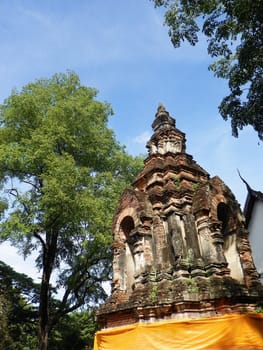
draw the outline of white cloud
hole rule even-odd
[[[146,145],[146,144],[149,140],[151,136],[151,133],[148,131],[146,131],[142,133],[141,134],[134,137],[132,141],[135,143],[140,144]]]
[[[149,131],[145,131],[140,134],[133,137],[129,137],[122,140],[126,147],[128,152],[133,155],[135,156],[138,155],[145,155],[145,158],[147,153],[146,145],[149,140],[151,136],[151,134]]]

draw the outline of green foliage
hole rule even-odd
[[[37,252],[36,265],[42,272],[39,307],[40,331],[50,332],[60,318],[84,304],[89,305],[98,303],[106,297],[100,282],[109,280],[110,266],[111,223],[116,202],[124,188],[136,174],[142,164],[141,159],[129,156],[116,140],[112,130],[107,127],[108,118],[112,113],[110,106],[96,100],[96,90],[81,85],[78,76],[70,71],[66,74],[56,74],[50,79],[41,79],[22,88],[21,92],[14,91],[0,108],[0,179],[10,207],[0,225],[1,240],[8,240],[17,247],[24,256]],[[51,303],[52,297],[63,286],[64,294],[60,303]],[[56,283],[51,287],[50,277],[56,270],[57,276]],[[45,349],[47,344],[39,349]],[[40,337],[44,338],[44,332]]]
[[[1,310],[1,326],[7,325],[7,332],[8,346],[0,346],[1,350],[6,348],[20,350],[32,349],[37,347],[37,314],[36,303],[39,299],[39,285],[35,284],[28,276],[16,272],[10,267],[0,260],[0,300],[4,300],[4,306]],[[1,334],[5,334],[5,332],[1,332]],[[0,341],[4,341],[5,337]]]
[[[257,306],[255,310],[255,313],[263,313],[263,306]]]
[[[152,271],[151,271],[150,275],[151,291],[149,295],[149,298],[152,303],[155,303],[157,301],[158,293],[157,276],[157,272],[158,271],[154,270]]]
[[[187,288],[187,291],[191,293],[197,293],[199,292],[199,288],[196,281],[194,279],[190,278],[186,278],[184,281],[185,284]]]
[[[178,189],[179,189],[181,185],[181,183],[180,178],[175,178],[174,180],[174,184],[177,190]]]
[[[39,285],[35,284],[32,279],[25,275],[15,271],[10,267],[0,260],[0,330],[1,334],[0,343],[0,349],[29,350],[37,348],[37,337],[38,327],[37,323],[38,317],[36,310],[36,304],[39,298]],[[95,307],[89,310],[74,312],[63,316],[60,322],[55,326],[50,335],[49,350],[69,350],[73,349],[84,350],[89,350],[93,349],[94,335],[97,329],[97,325],[95,321]],[[52,299],[51,304],[60,303]]]
[[[198,183],[193,183],[192,185],[192,189],[195,193],[196,192],[202,187],[202,183],[200,182],[196,182]]]
[[[53,329],[50,337],[50,341],[49,345],[50,349],[55,350],[93,350],[94,336],[97,329],[97,325],[95,321],[95,309],[88,311],[74,312],[70,314],[65,316],[57,326]]]
[[[10,310],[10,304],[6,297],[6,296],[1,290],[0,297],[0,335],[1,333],[0,342],[0,349],[5,349],[9,347],[11,343],[11,339],[9,334],[8,323],[8,318]]]
[[[150,301],[154,303],[157,301],[158,290],[157,283],[155,282],[152,283],[152,288],[151,292],[149,296]]]
[[[230,94],[223,99],[219,107],[219,111],[224,119],[231,119],[233,136],[238,136],[238,130],[247,125],[252,125],[261,140],[263,140],[263,81],[262,77],[263,71],[263,0],[208,0],[198,1],[192,0],[186,1],[180,0],[153,0],[156,6],[162,6],[166,8],[165,23],[169,28],[169,34],[174,47],[179,47],[182,41],[186,40],[194,46],[197,42],[201,30],[208,39],[208,53],[218,60],[209,67],[217,77],[228,79]]]

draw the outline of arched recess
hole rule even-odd
[[[217,209],[217,216],[219,221],[221,221],[222,225],[222,233],[224,237],[229,233],[229,226],[230,210],[228,206],[224,203],[222,203],[222,202],[218,204]]]
[[[121,277],[120,282],[120,289],[126,292],[131,291],[134,284],[135,264],[134,262],[133,249],[131,242],[131,236],[130,238],[131,231],[135,228],[134,219],[130,216],[125,216],[122,220],[120,224],[120,233],[119,231],[120,237],[124,238],[125,245],[125,249],[121,253],[119,262],[120,276]]]
[[[223,250],[230,272],[231,277],[241,282],[243,281],[243,271],[241,265],[239,254],[237,248],[237,233],[235,228],[233,225],[233,217],[232,212],[228,205],[223,202],[220,202],[217,207],[217,217],[219,221],[221,221],[222,226],[221,231],[224,239]]]

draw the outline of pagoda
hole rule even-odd
[[[111,297],[98,309],[97,318],[102,328],[107,328],[165,320],[194,319],[202,317],[213,317],[227,314],[246,313],[254,310],[262,298],[262,287],[253,260],[244,218],[239,205],[232,192],[218,176],[212,177],[186,153],[186,141],[185,134],[176,128],[176,122],[165,109],[163,105],[159,105],[152,127],[154,133],[147,144],[148,154],[144,167],[130,188],[126,189],[121,197],[114,217],[112,229],[113,237],[113,275]]]

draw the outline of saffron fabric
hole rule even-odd
[[[223,350],[227,349],[236,350],[238,349],[247,350],[263,349],[263,314],[243,314],[241,315],[228,315],[220,317],[193,319],[195,320],[173,320],[150,323],[139,323],[128,326],[114,328],[98,331],[95,336],[94,343],[94,350]]]

